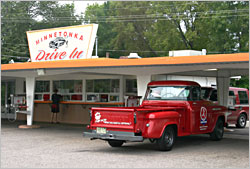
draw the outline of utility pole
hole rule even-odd
[[[97,55],[98,43],[98,37],[96,35],[96,56],[99,56]]]

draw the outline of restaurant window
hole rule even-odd
[[[53,92],[56,88],[57,89],[59,94],[62,95],[62,100],[67,101],[81,101],[82,99],[82,80],[60,80],[56,81],[53,81]]]
[[[38,100],[43,100],[45,101],[50,100],[50,81],[39,81],[41,80],[35,82],[35,98],[33,99]]]
[[[136,94],[137,92],[137,80],[135,79],[126,79],[126,93]]]
[[[92,80],[86,80],[86,94],[87,92],[86,99],[87,101],[98,102],[118,102],[119,100],[120,84],[120,80],[118,79],[96,79]]]

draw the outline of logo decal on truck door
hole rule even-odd
[[[200,123],[204,125],[207,124],[207,109],[205,107],[201,107],[200,113],[200,117],[201,119]]]
[[[207,123],[207,109],[205,107],[201,107],[200,114],[200,120],[201,118],[200,122],[201,126],[200,125],[200,130],[206,130],[208,126],[206,125]]]

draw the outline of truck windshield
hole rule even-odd
[[[152,87],[149,87],[148,90],[146,98],[146,100],[190,100],[190,87],[188,86],[156,86]]]

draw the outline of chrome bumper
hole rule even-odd
[[[111,140],[120,140],[136,142],[141,142],[143,141],[143,137],[141,136],[134,136],[134,133],[130,132],[121,132],[113,131],[109,131],[105,134],[102,134],[96,133],[96,130],[92,130],[92,132],[83,132],[83,136],[86,137],[91,137],[89,138],[94,139]]]

